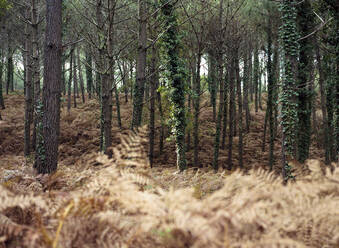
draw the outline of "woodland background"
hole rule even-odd
[[[339,235],[338,102],[339,2],[332,0],[275,1],[189,0],[80,0],[74,1],[42,0],[20,1],[0,0],[0,247],[7,247],[308,247],[339,247]]]

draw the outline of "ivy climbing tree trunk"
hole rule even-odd
[[[58,0],[46,0],[46,34],[44,56],[44,72],[43,95],[43,123],[42,127],[43,133],[43,138],[42,143],[43,149],[37,158],[35,169],[36,168],[39,174],[51,173],[57,170],[58,156],[58,148],[60,129],[60,107],[61,85],[61,67],[62,45],[62,1]]]
[[[180,50],[180,35],[178,29],[178,19],[175,10],[175,4],[173,1],[161,0],[162,12],[164,19],[164,25],[166,28],[163,38],[163,43],[166,54],[169,73],[169,79],[171,90],[170,98],[173,105],[173,113],[172,113],[174,121],[173,131],[176,142],[177,162],[177,166],[181,172],[187,168],[185,153],[185,130],[186,126],[185,115],[185,95],[184,72],[184,66],[179,56]]]
[[[312,102],[312,93],[310,85],[312,78],[311,79],[312,74],[311,73],[313,65],[313,38],[311,37],[303,38],[299,41],[300,46],[299,55],[298,72],[298,76],[297,80],[298,84],[298,130],[297,139],[298,143],[297,152],[297,158],[302,164],[309,156],[309,150],[311,139],[311,124]],[[315,25],[313,19],[314,14],[309,0],[306,0],[298,4],[297,10],[299,30],[301,37],[306,37]]]
[[[288,180],[291,175],[291,169],[287,162],[286,154],[293,159],[295,156],[295,151],[296,133],[295,128],[297,124],[297,114],[296,93],[295,89],[296,89],[296,59],[298,55],[298,36],[296,20],[297,13],[295,5],[297,1],[283,0],[280,5],[281,19],[282,23],[280,36],[281,36],[284,54],[284,64],[285,74],[283,80],[283,85],[280,99],[281,105],[282,147],[282,172],[284,180]]]

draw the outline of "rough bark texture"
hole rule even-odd
[[[26,75],[25,82],[26,80],[25,89],[25,115],[24,136],[24,155],[27,156],[30,154],[31,148],[31,128],[33,116],[33,95],[32,74],[32,45],[30,36],[29,27],[27,27],[27,35],[25,43],[25,48],[26,52],[25,53]]]
[[[146,77],[146,54],[147,50],[146,45],[147,40],[146,31],[147,33],[146,26],[147,22],[146,13],[146,4],[147,4],[145,0],[139,0],[139,28],[138,51],[137,64],[136,77],[136,81],[134,90],[133,103],[133,110],[132,129],[141,125],[143,105]]]
[[[46,0],[47,9],[46,16],[46,36],[44,50],[44,73],[43,96],[43,109],[44,113],[43,118],[43,136],[44,156],[39,158],[36,168],[39,173],[51,173],[57,170],[58,156],[58,148],[60,128],[60,99],[61,93],[60,89],[61,83],[61,65],[62,45],[61,41],[62,23],[62,2],[59,0]]]

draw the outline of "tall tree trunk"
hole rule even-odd
[[[229,108],[228,107],[228,94],[229,84],[228,84],[230,80],[230,73],[228,69],[225,75],[223,94],[223,101],[222,101],[224,105],[223,110],[223,118],[222,123],[223,121],[222,132],[222,140],[221,149],[225,150],[227,131],[227,125],[228,119],[227,112]]]
[[[238,109],[238,115],[239,141],[238,146],[239,164],[240,168],[243,168],[243,122],[242,118],[243,104],[240,75],[239,61],[238,48],[236,48],[235,51],[235,69],[237,85],[237,89]]]
[[[91,52],[86,51],[85,53],[86,57],[86,73],[87,91],[89,99],[93,98],[92,97],[93,80],[92,67],[92,57],[90,53]]]
[[[155,45],[153,45],[152,50],[151,71],[151,77],[150,94],[151,92],[150,101],[150,110],[149,131],[149,157],[151,169],[153,167],[154,153],[155,133],[155,100],[156,94],[157,76],[157,72],[156,74],[157,68],[157,49]]]
[[[216,78],[216,62],[215,53],[212,51],[210,51],[209,56],[209,63],[208,78],[211,103],[213,110],[213,120],[215,123],[216,119],[216,95],[217,91]]]
[[[37,144],[37,125],[43,121],[38,118],[39,117],[37,109],[39,109],[41,104],[41,98],[40,79],[39,56],[38,28],[37,5],[37,0],[31,0],[31,7],[32,5],[31,11],[32,41],[33,56],[32,59],[33,59],[32,64],[33,82],[34,86],[34,125],[32,141],[32,145],[33,149],[35,149]]]
[[[73,62],[74,48],[72,48],[70,52],[70,59],[69,76],[68,86],[67,97],[67,107],[68,113],[70,113],[71,105],[71,88],[73,76]]]
[[[73,57],[74,55],[73,68],[73,96],[74,108],[77,108],[77,104],[78,90],[78,86],[77,69],[77,64],[75,51],[74,49],[74,53]]]
[[[287,163],[285,154],[292,158],[295,158],[295,149],[296,135],[295,128],[297,124],[297,110],[295,102],[296,94],[295,90],[296,85],[295,81],[296,77],[296,59],[298,55],[298,36],[296,22],[296,17],[297,15],[295,7],[295,1],[283,0],[280,6],[282,17],[281,37],[284,53],[284,59],[285,75],[283,83],[283,87],[281,97],[281,110],[282,114],[281,123],[283,135],[282,136],[282,167],[284,180],[287,181],[290,177],[290,167]]]
[[[31,128],[33,116],[33,95],[32,74],[32,44],[29,30],[29,26],[27,24],[26,30],[28,31],[25,43],[25,63],[27,68],[26,75],[26,80],[25,78],[26,83],[25,88],[26,86],[25,95],[25,115],[24,136],[24,155],[27,156],[30,154],[31,150]]]
[[[300,47],[298,69],[298,79],[297,77],[298,85],[298,134],[297,134],[298,150],[297,158],[302,164],[309,156],[309,149],[311,141],[311,124],[312,102],[311,103],[313,93],[310,89],[311,77],[311,73],[313,65],[313,42],[312,37],[313,36],[306,38],[299,40]],[[298,12],[298,22],[299,26],[300,34],[303,37],[309,34],[309,30],[311,30],[314,26],[313,15],[313,11],[309,0],[305,0],[297,6]]]
[[[216,124],[216,129],[214,145],[214,150],[213,167],[215,171],[217,171],[219,167],[218,162],[219,153],[220,139],[220,134],[222,121],[223,111],[225,106],[224,99],[224,94],[227,94],[224,90],[226,83],[227,82],[223,82],[223,72],[222,59],[222,55],[218,53],[218,61],[217,59],[218,67],[218,77],[220,93],[219,94],[219,103],[217,119]]]
[[[259,79],[259,57],[257,44],[254,51],[254,57],[253,74],[253,84],[255,99],[254,97],[255,105],[255,112],[258,112],[259,102],[258,96],[259,92],[258,93]]]
[[[114,87],[115,95],[115,99],[117,111],[117,119],[119,128],[122,129],[121,113],[120,108],[120,106],[119,93],[118,88],[116,83]]]
[[[147,49],[146,45],[147,39],[147,28],[146,30],[147,19],[146,14],[147,16],[147,4],[146,0],[139,0],[139,28],[138,51],[137,64],[136,77],[136,81],[134,90],[133,103],[133,108],[132,129],[141,125],[142,117],[143,103],[145,87],[146,77],[146,59]]]
[[[244,105],[246,116],[246,132],[249,133],[250,129],[250,118],[249,99],[249,78],[250,80],[249,73],[249,63],[250,57],[248,52],[247,52],[244,57],[244,77],[243,82],[244,100]]]
[[[229,135],[228,154],[228,158],[227,162],[228,166],[227,165],[228,170],[232,170],[233,162],[232,163],[233,143],[233,132],[232,132],[234,129],[234,118],[235,118],[234,114],[235,96],[234,77],[235,71],[234,73],[235,66],[235,62],[233,57],[230,59],[232,59],[229,71],[230,75],[229,88],[230,95],[229,114]]]
[[[199,158],[198,156],[199,152],[199,123],[200,103],[200,83],[201,85],[200,78],[200,71],[201,57],[202,55],[200,49],[199,50],[197,55],[197,59],[196,70],[197,68],[196,76],[194,84],[194,101],[193,99],[194,107],[194,126],[193,130],[194,146],[194,166],[196,166],[200,167]]]
[[[5,109],[5,107],[3,95],[3,64],[4,66],[3,59],[3,51],[1,47],[0,50],[0,107],[1,109]]]
[[[57,170],[58,156],[58,148],[60,129],[60,107],[61,83],[61,67],[62,45],[61,36],[62,38],[62,2],[58,0],[46,0],[46,35],[44,57],[44,76],[43,99],[43,109],[44,113],[43,118],[43,138],[44,156],[38,156],[38,160],[36,162],[36,168],[38,173],[51,173]]]
[[[84,83],[82,71],[82,67],[80,57],[80,50],[78,47],[78,53],[77,57],[78,61],[78,68],[80,88],[81,90],[82,102],[85,103],[85,94]]]
[[[175,3],[165,0],[161,0],[161,4],[163,4],[162,12],[164,17],[164,24],[167,28],[163,40],[165,52],[168,59],[169,76],[169,80],[171,87],[171,101],[173,105],[173,111],[174,125],[173,130],[176,141],[177,161],[177,166],[180,171],[186,170],[187,166],[185,155],[185,130],[186,126],[185,113],[185,85],[182,74],[183,66],[180,60],[180,38],[178,28],[178,21],[175,9]]]
[[[273,100],[274,98],[274,92],[276,81],[275,75],[274,66],[272,68],[272,27],[269,19],[268,21],[268,25],[267,34],[268,39],[267,58],[267,63],[268,85],[268,93],[267,108],[266,110],[268,117],[270,135],[269,150],[269,165],[271,170],[273,169],[274,157],[274,140],[275,136],[274,131],[274,119],[273,112],[274,106],[275,104]],[[264,137],[264,143],[265,141],[265,135]]]
[[[8,96],[10,90],[11,91],[12,91],[13,79],[14,70],[13,59],[13,53],[11,48],[9,45],[8,49],[7,66],[7,74],[6,89],[6,93]]]

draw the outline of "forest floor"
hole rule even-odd
[[[147,158],[147,128],[142,128],[137,135],[128,130],[132,113],[131,105],[121,98],[122,130],[118,128],[114,106],[113,137],[113,158],[109,159],[98,153],[99,143],[99,106],[96,100],[90,100],[84,104],[80,103],[67,114],[66,103],[62,103],[60,148],[58,173],[48,176],[35,175],[32,169],[32,158],[25,159],[23,155],[24,99],[22,95],[10,95],[5,98],[6,110],[1,112],[3,119],[0,123],[0,199],[0,247],[177,247],[306,247],[339,247],[339,166],[334,164],[331,172],[321,161],[323,152],[317,143],[312,143],[310,159],[303,165],[294,162],[296,182],[283,186],[276,172],[268,173],[268,143],[264,153],[262,149],[265,111],[251,112],[252,118],[250,132],[244,135],[244,163],[246,170],[225,171],[221,169],[216,173],[211,169],[215,124],[212,117],[212,108],[203,100],[200,118],[200,144],[199,160],[203,168],[192,165],[193,151],[186,152],[190,169],[180,174],[175,167],[176,159],[174,141],[166,141],[163,154],[159,154],[159,148],[157,144],[154,168],[150,168]],[[219,167],[227,161],[227,149],[220,151]],[[238,161],[237,140],[235,136],[233,163],[236,168]],[[277,139],[275,153],[276,159],[280,158],[280,143]],[[274,171],[280,171],[278,162]]]

